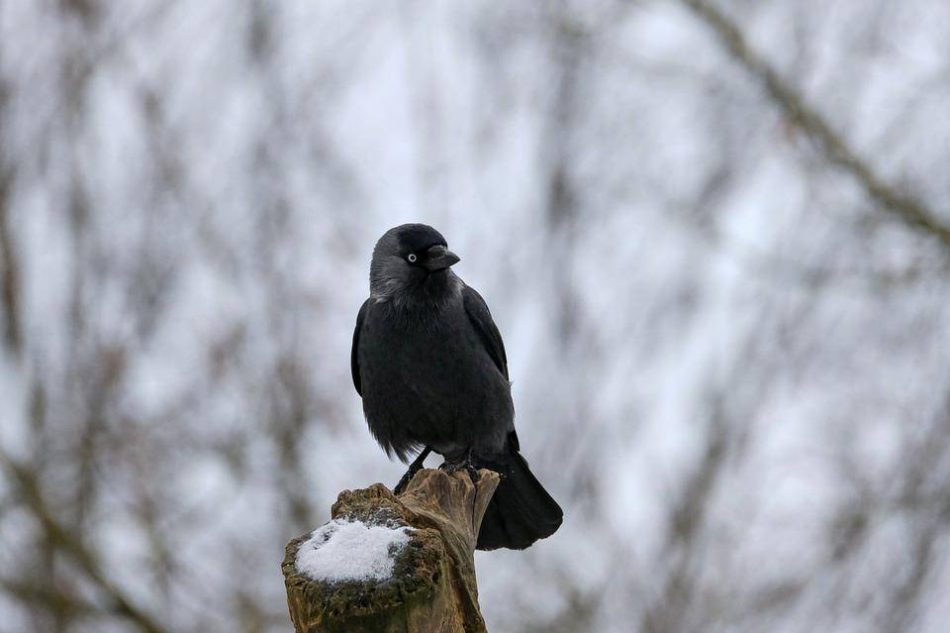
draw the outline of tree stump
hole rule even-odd
[[[478,606],[474,554],[479,526],[500,477],[492,471],[481,470],[476,484],[464,470],[449,474],[440,470],[425,469],[418,472],[398,497],[380,483],[357,491],[342,491],[332,509],[332,521],[315,531],[289,541],[282,566],[291,618],[297,633],[456,633],[485,632],[485,625]]]

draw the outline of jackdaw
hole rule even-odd
[[[413,451],[420,453],[396,489],[404,487],[431,450],[444,456],[447,468],[489,468],[501,474],[500,483],[488,507],[478,536],[477,549],[488,550],[499,548],[523,549],[555,532],[562,522],[562,510],[529,470],[526,460],[520,455],[504,345],[485,301],[450,269],[460,258],[447,249],[446,239],[433,228],[422,224],[406,224],[387,231],[375,245],[370,270],[370,295],[359,311],[352,344],[351,367],[354,386],[362,398],[364,413],[373,436],[388,453],[406,462]]]

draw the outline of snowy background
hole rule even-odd
[[[463,259],[456,271],[486,297],[507,344],[522,446],[535,471],[566,511],[561,531],[527,551],[477,555],[482,608],[492,632],[944,632],[950,617],[950,3],[934,0],[685,0],[466,2],[1,0],[0,28],[0,633],[291,631],[279,567],[285,543],[325,522],[337,491],[397,480],[405,467],[388,461],[367,431],[349,373],[349,349],[356,312],[367,293],[370,249],[386,228],[411,220],[434,224]]]

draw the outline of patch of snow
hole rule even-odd
[[[315,580],[335,582],[349,580],[385,580],[392,576],[395,555],[409,542],[411,527],[395,528],[377,525],[370,526],[360,521],[335,519],[311,533],[310,538],[299,547],[296,559],[296,567],[299,572]]]

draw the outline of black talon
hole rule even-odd
[[[396,485],[393,491],[395,495],[401,494],[418,471],[422,469],[424,461],[431,451],[430,447],[426,446],[419,454],[416,458],[410,465],[408,469]]]
[[[477,483],[479,481],[480,477],[479,469],[472,464],[466,464],[466,469],[473,483]]]
[[[439,467],[450,475],[463,469],[467,471],[473,483],[475,483],[480,479],[479,468],[475,465],[472,451],[469,449],[465,454],[463,458],[457,461],[446,461]]]
[[[473,453],[471,449],[466,452],[466,457],[464,462],[464,466],[470,477],[473,483],[473,484],[478,482],[480,478],[479,472],[479,468],[476,466]]]

